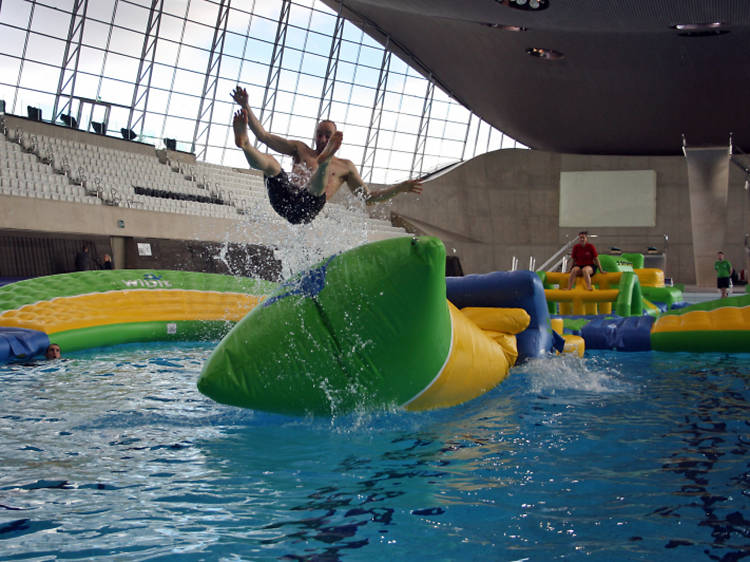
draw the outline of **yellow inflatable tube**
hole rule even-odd
[[[211,320],[237,322],[258,304],[263,297],[245,294],[173,289],[165,290],[144,289],[105,292],[55,298],[26,305],[18,309],[5,311],[0,316],[0,325],[37,330],[51,335],[65,331],[132,322]]]
[[[418,411],[453,406],[475,398],[493,388],[507,377],[510,368],[517,359],[515,334],[525,330],[531,319],[524,309],[474,308],[459,310],[448,301],[453,331],[451,350],[444,366],[432,382],[420,393],[402,406],[407,410]]]

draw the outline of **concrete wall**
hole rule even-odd
[[[625,251],[644,251],[651,245],[667,253],[666,273],[678,282],[695,284],[687,170],[684,157],[666,157],[573,155],[530,150],[510,149],[482,155],[435,179],[426,182],[422,196],[402,195],[384,205],[372,209],[380,217],[393,213],[423,232],[438,236],[444,241],[449,252],[459,256],[465,273],[478,273],[509,269],[515,255],[523,268],[528,267],[530,255],[534,257],[538,266],[583,228],[598,236],[592,241],[603,254],[615,245]],[[625,227],[591,228],[585,224],[568,228],[559,227],[559,184],[561,171],[586,171],[643,170],[653,169],[657,172],[656,223],[655,227]],[[734,166],[730,166],[728,211],[727,215],[728,235],[725,250],[737,269],[746,268],[743,235],[750,230],[749,194],[744,189],[744,174]]]

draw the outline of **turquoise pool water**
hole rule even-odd
[[[96,559],[101,560],[462,560],[737,560],[750,555],[750,391],[750,356],[598,352],[583,360],[571,358],[535,361],[513,370],[508,382],[464,406],[423,414],[385,412],[332,419],[298,419],[220,406],[198,394],[194,384],[211,345],[126,346],[70,355],[60,362],[0,366],[0,558],[4,560]]]

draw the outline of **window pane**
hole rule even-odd
[[[67,36],[70,23],[70,15],[38,4],[36,4],[33,16],[31,30],[37,32],[65,39]]]
[[[65,48],[65,42],[61,40],[34,34],[30,34],[26,55],[27,59],[48,63],[57,66],[61,66],[63,53]]]
[[[83,44],[105,49],[106,47],[110,26],[106,24],[90,20],[88,20],[84,26],[83,37]]]
[[[120,28],[113,28],[110,45],[110,49],[114,52],[129,55],[135,57],[140,58],[143,46],[144,35],[138,33]]]
[[[100,95],[103,101],[130,106],[132,102],[133,90],[133,85],[119,81],[106,78],[103,79]]]
[[[87,18],[94,19],[104,22],[110,22],[111,20],[115,2],[114,0],[96,0],[96,1],[88,3],[87,12]]]
[[[2,34],[2,52],[6,55],[12,55],[20,57],[22,54],[26,33],[25,31],[6,26],[0,25],[0,34]]]
[[[105,75],[109,77],[135,82],[137,77],[139,60],[133,58],[120,55],[113,53],[109,53],[105,66]]]
[[[0,10],[0,22],[5,23],[19,27],[23,29],[27,29],[29,17],[31,12],[31,4],[23,0],[4,0],[2,3],[2,7]]]

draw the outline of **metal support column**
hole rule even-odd
[[[53,107],[52,123],[56,122],[58,117],[65,112],[70,113],[73,97],[75,93],[75,85],[85,21],[88,4],[88,0],[74,0],[69,25],[55,99]]]
[[[368,128],[363,154],[362,163],[360,167],[362,177],[365,182],[371,181],[374,167],[378,139],[382,117],[385,93],[386,93],[388,75],[390,67],[391,53],[389,49],[390,38],[388,36],[384,48],[378,80],[373,103],[370,122]]]
[[[317,124],[323,119],[329,119],[330,115],[337,72],[345,20],[342,15],[342,2],[340,2],[338,13],[333,34],[332,33],[331,44],[320,102],[316,119]]]
[[[278,89],[289,19],[291,4],[291,0],[283,0],[280,11],[275,39],[264,93],[262,106],[260,107],[258,119],[265,130],[270,132],[272,125],[275,110],[276,98]],[[259,142],[256,138],[254,146],[259,147]]]
[[[214,34],[201,97],[191,149],[197,160],[204,158],[207,149],[220,71],[221,60],[224,44],[231,0],[221,0],[218,11]],[[202,143],[201,151],[196,151],[196,147]]]
[[[419,177],[422,175],[428,128],[431,114],[432,103],[434,95],[434,83],[432,79],[432,74],[428,78],[428,83],[425,95],[422,114],[420,118],[420,122],[416,140],[411,169],[411,177]]]
[[[461,157],[461,161],[465,160],[466,149],[468,141],[471,123],[473,118],[473,113],[469,113],[469,118],[466,125],[466,130],[462,150]]]
[[[134,86],[132,101],[127,124],[127,129],[134,131],[139,124],[138,136],[142,136],[147,108],[152,74],[164,0],[152,0],[145,32],[136,80]]]

